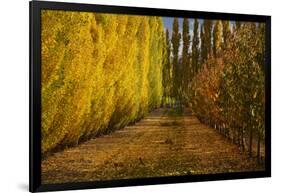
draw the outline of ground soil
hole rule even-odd
[[[225,138],[214,129],[207,126],[199,122],[198,119],[185,109],[180,113],[174,111],[176,110],[165,108],[159,108],[137,123],[114,132],[88,141],[76,147],[70,148],[50,156],[42,161],[42,184],[56,183],[98,181],[117,179],[124,179],[181,175],[208,174],[232,172],[257,171],[264,170],[264,165],[257,163],[255,159],[248,157],[247,153],[241,151],[238,147]]]

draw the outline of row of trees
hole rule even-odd
[[[200,24],[197,19],[194,19],[193,26],[193,34],[189,34],[189,21],[186,17],[183,21],[183,29],[181,33],[179,30],[178,18],[174,19],[172,35],[169,40],[169,30],[166,31],[167,59],[163,69],[163,81],[170,82],[164,84],[164,98],[172,98],[167,102],[176,101],[189,106],[201,121],[217,129],[228,138],[240,146],[242,150],[247,150],[252,157],[254,151],[259,161],[261,157],[261,145],[264,145],[264,135],[265,131],[264,118],[264,104],[265,100],[264,91],[264,33],[264,23],[242,22],[231,23],[225,20],[205,20]],[[182,37],[182,44],[181,58],[179,55],[180,43]]]
[[[77,144],[78,142],[122,127],[141,118],[149,111],[162,105],[188,105],[201,121],[215,128],[243,149],[247,149],[253,155],[253,143],[256,142],[256,157],[260,158],[260,152],[264,139],[264,24],[240,22],[232,23],[228,21],[215,20],[206,20],[202,22],[194,19],[192,33],[190,33],[190,22],[188,18],[183,19],[182,31],[180,31],[178,18],[174,18],[173,29],[171,33],[167,29],[165,34],[161,17],[132,16],[107,14],[54,11],[42,11],[42,32],[41,36],[42,52],[42,150],[44,154],[59,147]]]
[[[75,145],[80,141],[120,128],[143,117],[148,111],[161,105],[162,95],[162,65],[166,49],[164,29],[161,17],[132,16],[109,14],[105,14],[43,10],[42,15],[42,126],[42,150],[43,154],[65,146]]]
[[[214,57],[217,58],[221,56],[221,51],[226,49],[231,35],[230,21],[223,21],[219,20],[215,21],[211,20],[204,20],[200,26],[198,19],[194,19],[193,24],[193,32],[191,37],[190,30],[190,22],[188,18],[183,18],[182,32],[179,31],[179,22],[177,18],[174,18],[172,34],[171,39],[169,29],[166,29],[166,44],[167,52],[163,70],[164,102],[169,104],[173,101],[178,101],[182,104],[187,102],[183,99],[187,97],[188,89],[188,84],[207,60]],[[182,42],[182,49],[180,52],[180,46]]]

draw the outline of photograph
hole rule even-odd
[[[41,126],[40,130],[41,158],[41,184],[55,184],[153,178],[175,176],[191,176],[266,171],[266,133],[268,129],[265,124],[266,84],[265,78],[266,74],[266,22],[222,19],[208,19],[200,17],[177,17],[83,11],[42,9],[40,13],[40,44]]]

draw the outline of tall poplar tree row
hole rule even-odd
[[[190,42],[189,25],[189,20],[186,18],[184,18],[183,23],[183,30],[182,35],[183,41],[182,58],[182,69],[183,67],[182,73],[183,71],[182,80],[182,84],[184,95],[186,94],[187,90],[187,85],[188,85],[191,78],[190,63],[190,57],[189,52]]]
[[[42,32],[41,36],[42,54],[42,133],[42,153],[45,155],[52,150],[77,144],[82,141],[101,134],[121,128],[140,119],[151,110],[160,106],[163,94],[162,89],[162,72],[165,43],[164,28],[161,17],[136,16],[82,12],[68,12],[52,10],[42,10]]]
[[[222,21],[223,29],[223,37],[224,49],[228,49],[230,45],[229,46],[229,42],[231,37],[231,32],[230,21],[226,20],[224,20]],[[241,26],[239,25],[238,25],[239,27]]]
[[[179,31],[179,27],[178,18],[174,18],[173,25],[173,29],[172,38],[171,40],[172,44],[173,64],[173,96],[175,97],[176,101],[179,101],[180,99],[180,90],[181,92],[180,83],[181,78],[180,76],[180,72],[181,72],[179,64],[179,50],[181,35]]]
[[[205,54],[204,58],[205,60],[209,59],[212,55],[212,22],[213,24],[212,20],[204,20],[203,24],[204,34],[204,43],[205,45],[204,46],[206,56]]]
[[[198,19],[194,19],[193,30],[192,48],[192,76],[195,76],[198,71],[199,59],[199,31],[198,33],[199,28],[199,24]]]
[[[261,65],[261,69],[262,69],[264,73],[264,67],[263,63],[265,62],[265,24],[263,23],[259,23],[258,26],[258,31],[259,37],[258,41],[260,50],[261,48],[260,53],[262,54],[260,54],[258,59],[259,59]]]
[[[199,47],[200,51],[200,65],[202,65],[204,63],[205,59],[205,55],[206,55],[205,51],[206,51],[204,47],[205,45],[204,36],[203,25],[201,25],[200,30],[200,49]]]
[[[236,21],[235,24],[235,29],[236,31],[240,30],[241,26],[241,21]]]
[[[220,54],[222,46],[222,22],[219,20],[218,19],[215,23],[213,34],[213,51],[214,57],[218,57],[219,53]]]
[[[171,90],[172,84],[171,86],[172,81],[171,72],[172,68],[171,67],[171,60],[170,62],[171,54],[171,46],[169,34],[169,30],[167,29],[166,28],[165,37],[166,51],[166,55],[164,60],[163,69],[163,77],[162,82],[163,80],[163,103],[165,104],[169,104],[170,106],[171,100]]]
[[[259,48],[259,52],[257,58],[260,70],[263,72],[259,73],[259,79],[261,83],[263,82],[265,74],[264,75],[265,69],[265,23],[259,23],[258,26],[258,43],[257,47]],[[263,124],[265,120],[264,121],[265,117],[264,105],[266,104],[261,103],[257,103],[260,105],[257,105],[257,111],[260,112],[258,117],[259,117],[257,121],[258,124],[257,129],[258,136],[257,145],[257,157],[258,161],[260,161],[261,155],[261,145],[263,138],[264,140],[265,132],[265,125]],[[262,101],[264,96],[264,86],[263,84],[260,88],[261,92],[263,90],[258,98],[259,98],[258,101]]]
[[[250,156],[255,156],[259,162],[264,159],[264,135],[265,131],[264,108],[265,103],[264,86],[264,69],[265,62],[264,53],[265,51],[264,46],[265,42],[264,23],[245,22],[237,23],[232,27],[229,21],[222,21],[222,38],[220,38],[220,21],[216,21],[213,33],[213,48],[215,57],[210,58],[206,62],[213,68],[203,68],[192,80],[189,87],[189,93],[190,106],[199,119],[203,122],[215,128],[234,143],[241,147],[242,150],[247,150]],[[221,50],[222,55],[218,54],[219,47],[221,39],[223,39],[223,46]]]
[[[204,20],[201,26],[200,34],[201,44],[200,51],[201,55],[201,59],[200,64],[201,65],[207,61],[213,54],[212,40],[213,28],[213,21],[211,20]]]

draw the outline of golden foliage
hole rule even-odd
[[[42,153],[48,152],[59,146],[65,146],[77,144],[81,140],[87,139],[102,133],[122,127],[140,118],[150,110],[159,106],[161,102],[162,92],[162,63],[164,44],[163,24],[160,17],[134,16],[63,11],[42,10],[42,31],[41,35],[42,51]]]

